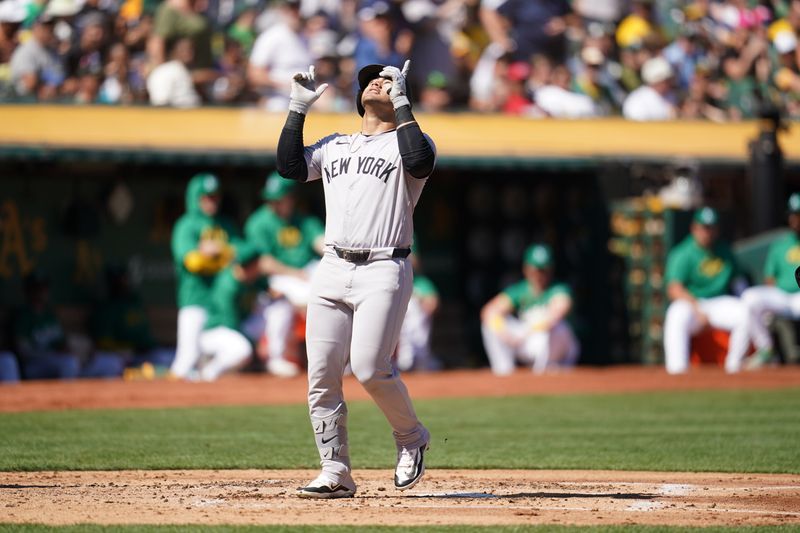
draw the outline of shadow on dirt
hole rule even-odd
[[[552,498],[566,499],[575,498],[602,498],[628,500],[650,500],[655,498],[659,495],[654,494],[636,493],[578,493],[572,492],[568,493],[558,492],[527,492],[523,493],[500,494],[486,493],[451,493],[423,494],[409,495],[409,498],[427,498],[450,499],[504,499],[527,498],[551,499]]]

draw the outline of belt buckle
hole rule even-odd
[[[339,248],[337,251],[342,259],[349,262],[356,263],[362,263],[366,261],[369,257],[370,250],[359,250],[345,249]]]

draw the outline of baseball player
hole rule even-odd
[[[261,256],[261,272],[269,277],[269,298],[262,310],[268,344],[267,370],[272,374],[283,377],[292,377],[299,373],[300,367],[284,358],[297,311],[304,313],[310,297],[310,277],[324,249],[324,227],[317,217],[300,214],[295,209],[294,189],[297,182],[284,179],[276,172],[268,177],[262,195],[266,203],[249,217],[245,226],[245,235],[248,241],[255,244]]]
[[[259,254],[256,248],[245,241],[236,246],[236,258],[232,265],[224,269],[215,277],[206,306],[208,318],[198,340],[198,344],[201,355],[208,358],[198,370],[197,379],[204,381],[213,381],[223,374],[241,366],[249,359],[253,351],[251,343],[239,330],[243,318],[252,307],[252,302],[258,289],[256,284],[262,278],[259,266]]]
[[[343,372],[349,360],[353,373],[385,415],[393,431],[398,454],[393,484],[402,491],[418,483],[424,472],[424,454],[430,439],[428,430],[418,420],[407,391],[391,361],[413,285],[412,267],[408,259],[413,233],[412,212],[435,165],[435,147],[414,119],[406,92],[406,75],[410,66],[407,60],[402,71],[394,66],[369,65],[359,70],[356,106],[362,118],[361,131],[350,135],[332,134],[304,148],[303,127],[308,109],[328,86],[316,86],[313,69],[294,75],[288,116],[279,139],[277,165],[282,176],[302,182],[322,180],[326,206],[325,252],[312,278],[312,295],[308,306],[306,338],[309,388],[309,411],[322,468],[320,475],[297,493],[305,498],[329,498],[352,497],[357,489],[351,474],[346,425],[347,410],[342,391]]]
[[[746,369],[755,369],[774,359],[774,350],[772,338],[768,330],[767,319],[769,314],[785,316],[795,319],[800,318],[800,290],[795,278],[795,271],[800,263],[800,193],[794,193],[788,198],[787,209],[788,223],[791,233],[777,240],[770,245],[764,267],[764,279],[766,284],[746,289],[742,294],[741,298],[750,316],[751,338],[757,350],[756,354],[746,362]]]
[[[672,375],[688,371],[690,338],[707,326],[730,331],[729,345],[724,368],[730,373],[739,372],[749,345],[749,323],[747,311],[740,299],[730,295],[731,290],[739,294],[745,287],[744,279],[740,275],[733,253],[727,244],[718,240],[718,213],[713,208],[703,207],[695,212],[689,235],[668,253],[666,269],[667,295],[671,301],[666,313],[664,328],[664,343],[666,370]]]
[[[200,173],[191,178],[186,191],[186,213],[177,221],[173,230],[171,247],[177,276],[178,325],[176,355],[170,369],[172,376],[181,379],[187,378],[198,362],[199,354],[199,337],[208,317],[205,305],[209,298],[211,287],[217,274],[227,266],[234,257],[234,249],[230,240],[235,234],[233,224],[218,215],[220,200],[220,185],[217,177],[209,173]]]
[[[517,359],[530,366],[535,373],[542,373],[549,369],[572,367],[577,362],[580,347],[566,319],[572,307],[571,291],[566,284],[553,282],[553,253],[547,245],[535,243],[527,248],[523,256],[523,267],[524,279],[508,287],[488,302],[481,310],[481,328],[484,344],[492,371],[498,375],[508,375],[514,372]]]

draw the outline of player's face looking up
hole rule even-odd
[[[200,197],[200,208],[203,213],[209,216],[214,216],[217,212],[219,207],[220,199],[220,195],[216,194],[210,195],[204,195]]]
[[[370,82],[364,90],[362,96],[362,104],[366,107],[368,103],[377,104],[383,103],[387,105],[391,105],[391,101],[388,93],[392,84],[391,80],[378,77],[370,81]]]

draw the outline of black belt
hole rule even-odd
[[[370,249],[353,249],[341,248],[334,246],[333,249],[338,257],[353,263],[361,263],[365,262],[369,259],[371,251]],[[391,255],[391,259],[404,258],[408,257],[411,251],[410,248],[394,248]]]

